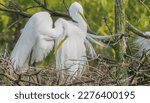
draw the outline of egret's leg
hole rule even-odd
[[[29,61],[29,65],[28,63],[29,67],[30,69],[31,64],[32,65],[31,63],[33,51],[33,48],[30,54]],[[31,81],[31,77],[29,75],[29,81],[30,83]],[[29,87],[31,84],[29,83]]]
[[[60,79],[60,72],[62,71],[58,71],[57,74],[57,82],[56,80],[57,85],[59,85]]]
[[[38,74],[36,74],[36,77],[37,83],[40,83]],[[33,65],[33,67],[36,67],[36,62],[34,62]]]

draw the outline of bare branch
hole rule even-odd
[[[141,68],[146,60],[147,56],[146,58],[146,53],[144,51],[143,53],[140,60],[141,61],[137,67],[136,71],[132,77],[131,78],[129,82],[129,86],[130,84],[131,86],[134,79],[137,75],[138,72]]]
[[[108,24],[108,20],[107,17],[104,17],[104,21],[111,35],[113,35],[113,33],[111,29]]]
[[[8,7],[1,3],[0,4],[1,5],[6,8],[8,8]]]
[[[36,6],[32,6],[25,9],[23,10],[26,11],[30,9],[39,8],[41,8],[41,6],[39,5]]]
[[[31,15],[26,13],[27,12],[23,12],[15,10],[10,9],[0,8],[0,11],[10,12],[11,13],[15,13],[24,17],[31,17]]]
[[[63,0],[63,3],[69,15],[69,9],[67,5],[66,0]]]
[[[147,12],[150,12],[150,8],[141,0],[138,1],[149,11]]]
[[[64,13],[50,9],[46,7],[46,6],[37,0],[34,0],[34,2],[35,2],[43,8],[48,11],[49,11],[52,16],[59,16],[63,17],[70,18],[69,15],[68,15],[65,13]]]
[[[8,1],[18,10],[22,12],[24,11],[14,2],[10,0]]]
[[[47,7],[47,0],[44,0],[44,6]]]
[[[127,21],[126,22],[126,29],[127,29],[132,32],[138,35],[139,36],[144,37],[142,38],[150,39],[150,35],[146,35],[142,32],[136,28],[131,24]]]
[[[7,28],[9,29],[15,25],[16,24],[20,22],[22,20],[20,19],[18,20],[17,20],[10,24]]]
[[[94,83],[94,80],[90,80],[81,82],[80,81],[78,82],[67,84],[67,86],[77,85],[81,85],[85,83]]]

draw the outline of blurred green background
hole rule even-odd
[[[108,29],[104,20],[104,18],[108,18],[107,19],[108,24],[111,29],[111,30],[114,34],[114,0],[66,0],[66,2],[68,6],[75,1],[80,2],[84,9],[85,16],[87,19],[88,23],[93,31],[97,32],[98,34],[105,35],[111,35]],[[10,54],[12,50],[20,35],[20,30],[22,29],[29,18],[24,18],[19,15],[17,15],[14,13],[12,13],[0,11],[0,52],[2,52],[6,46],[7,43],[8,45],[8,51]],[[137,28],[141,30],[142,31],[150,31],[150,14],[146,8],[138,1],[140,0],[125,0],[126,19]],[[32,0],[11,0],[11,1],[15,3],[23,10],[30,14],[33,14],[40,11],[45,11],[44,9],[40,8],[35,8],[26,10],[27,8],[38,5]],[[47,0],[48,2],[48,7],[57,11],[67,12],[62,0]],[[96,49],[97,53],[108,56],[108,57],[113,58],[113,50],[109,48],[109,49],[94,45],[95,49]],[[46,64],[50,65],[54,63],[54,56],[52,52],[44,61],[47,61],[40,64],[42,65],[46,65]],[[11,3],[9,2],[10,0],[0,0],[0,3],[3,4],[12,9],[15,9]],[[131,46],[136,38],[136,35],[131,33],[131,32],[126,31],[132,36],[129,41]],[[150,8],[150,0],[145,0],[145,4]],[[0,5],[0,8],[4,8],[4,6]],[[44,1],[42,0],[38,0],[42,2]],[[57,17],[53,17],[56,18],[57,20]]]

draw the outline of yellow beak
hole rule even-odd
[[[65,36],[59,43],[56,47],[54,51],[54,54],[56,54],[57,50],[61,47],[64,42],[68,37],[66,34]]]
[[[65,40],[68,38],[66,34],[65,36],[59,43],[56,47],[54,51],[54,54],[56,54],[57,50],[61,47]],[[91,30],[84,15],[83,14],[79,12],[79,13],[84,20],[87,24],[87,27],[88,31],[92,31]]]
[[[79,13],[86,23],[87,25],[87,30],[90,31],[92,30],[90,28],[85,17],[84,14],[83,14],[79,12]]]

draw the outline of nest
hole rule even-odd
[[[9,56],[5,55],[5,53],[1,53],[0,56],[0,85],[17,86],[15,85],[24,86],[32,85],[41,86],[53,86],[57,85],[70,86],[77,86],[75,85],[82,86],[100,86],[119,85],[150,85],[150,63],[149,63],[146,55],[144,55],[140,58],[130,57],[126,57],[126,62],[122,63],[118,63],[114,60],[100,56],[94,59],[87,59],[89,60],[89,64],[85,66],[85,70],[81,78],[76,77],[74,80],[67,80],[67,77],[63,82],[58,80],[57,76],[57,72],[55,68],[56,67],[45,67],[41,68],[35,67],[29,67],[28,71],[24,73],[20,73],[16,70],[14,70],[13,65],[10,61]]]

